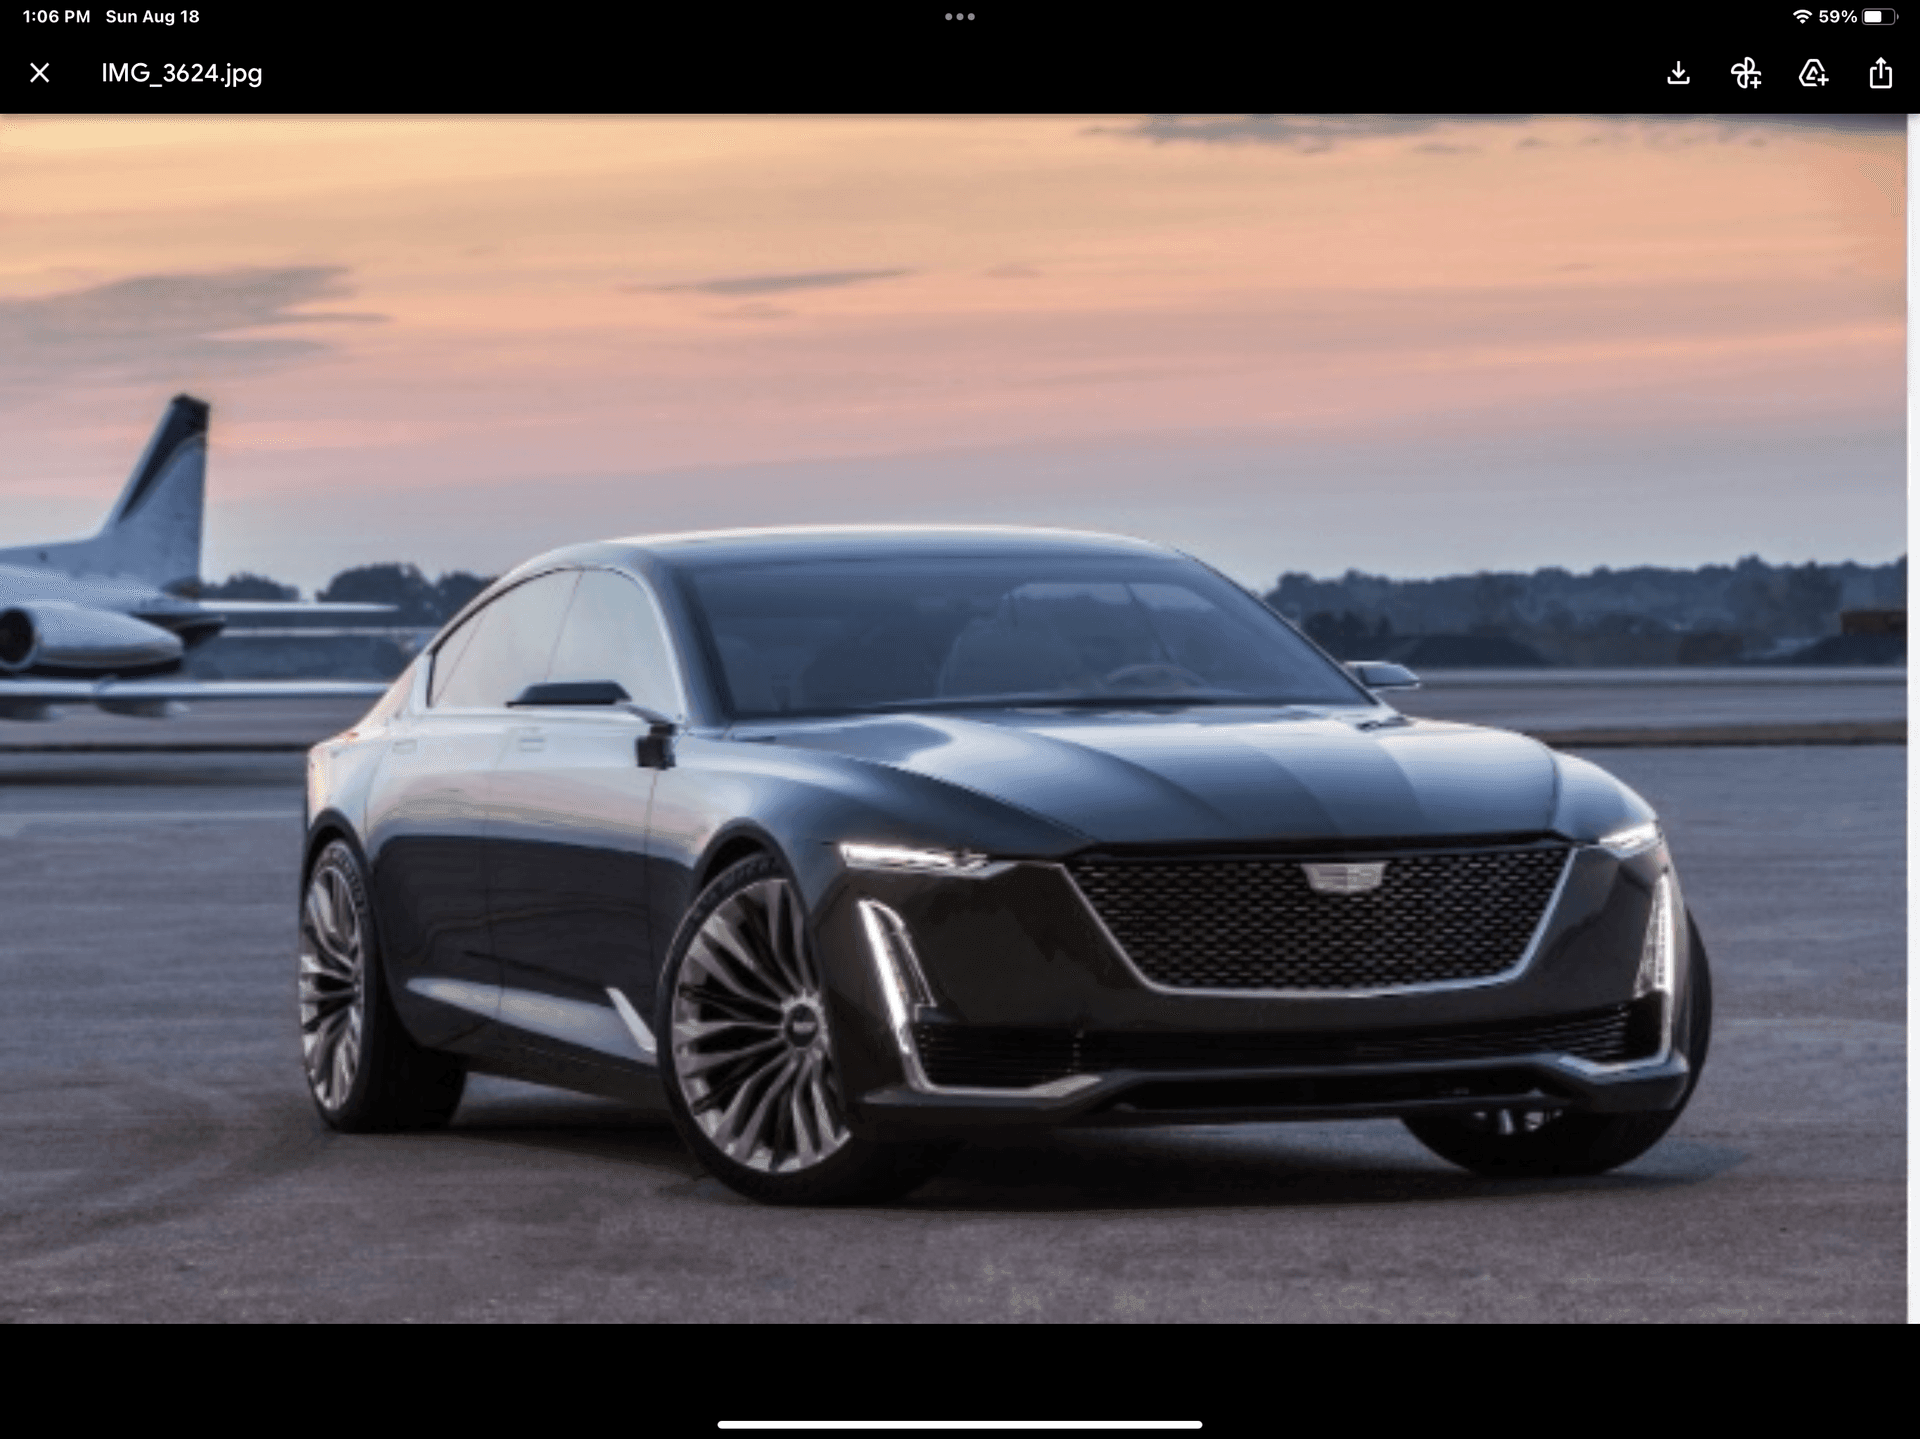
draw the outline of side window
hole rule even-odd
[[[453,635],[434,652],[429,680],[428,707],[438,707],[450,681],[458,669],[463,655],[493,607],[488,606],[467,618]]]
[[[554,682],[608,680],[619,682],[633,701],[676,717],[681,708],[663,624],[649,595],[638,584],[609,571],[594,570],[583,572],[548,675]]]
[[[564,615],[578,579],[578,572],[568,571],[544,576],[522,584],[495,600],[461,630],[473,632],[462,648],[459,632],[443,650],[433,678],[431,705],[453,708],[500,708],[529,686],[544,681]],[[440,664],[451,662],[443,678]]]

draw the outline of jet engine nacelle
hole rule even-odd
[[[0,673],[59,671],[77,676],[123,674],[163,668],[178,662],[184,652],[181,640],[164,629],[123,614],[56,601],[37,601],[0,610]]]

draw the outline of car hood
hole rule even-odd
[[[835,753],[958,786],[1107,845],[1257,840],[1540,833],[1552,828],[1559,785],[1553,752],[1522,735],[1462,725],[1406,720],[1363,728],[1358,719],[1379,719],[1379,710],[1341,717],[1326,714],[1191,710],[1179,712],[998,712],[897,717],[789,728],[770,738],[780,745]]]

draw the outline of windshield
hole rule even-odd
[[[1290,704],[1368,704],[1371,699],[1262,604],[1195,562],[1148,556],[927,557],[690,565],[683,568],[686,592],[721,681],[723,701],[736,718],[1013,705]]]

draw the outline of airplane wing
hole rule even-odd
[[[194,602],[206,610],[235,617],[280,616],[370,617],[397,614],[398,606],[383,603],[303,601],[262,601],[199,599]]]
[[[361,699],[370,702],[386,693],[392,682],[364,681],[273,681],[99,680],[0,679],[0,719],[52,719],[51,705],[92,704],[110,712],[160,719],[176,712],[178,703],[223,700],[307,699]]]

